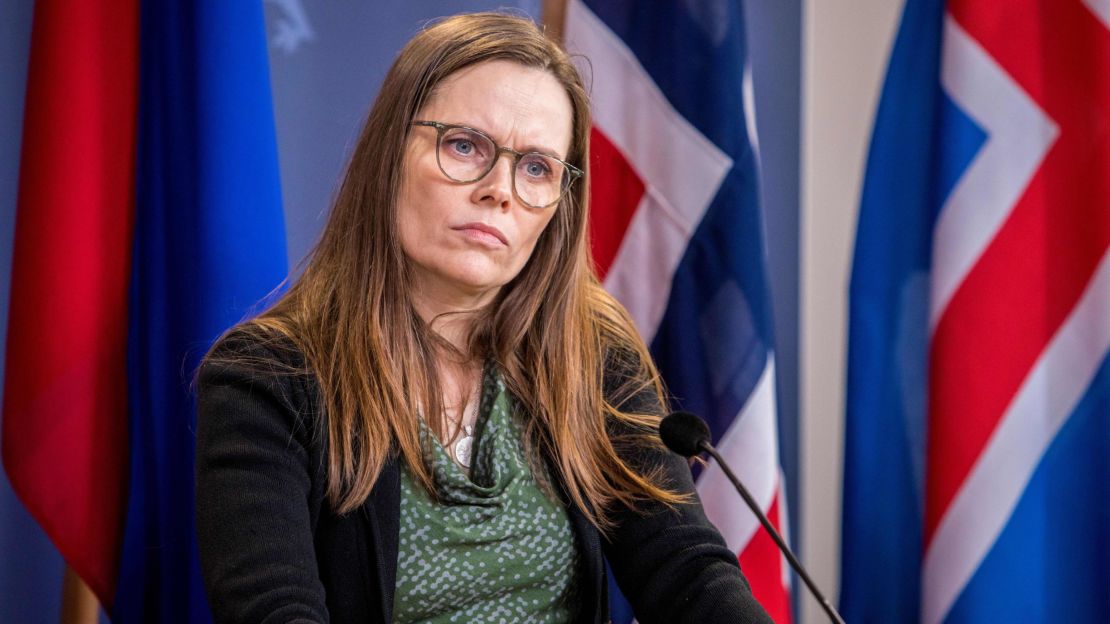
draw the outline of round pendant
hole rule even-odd
[[[473,434],[473,428],[467,425],[464,429],[465,435],[458,440],[454,446],[454,452],[456,460],[459,464],[466,468],[470,468],[471,460],[471,456],[474,439]]]

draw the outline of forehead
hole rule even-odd
[[[488,132],[495,140],[515,149],[526,148],[544,148],[566,157],[572,137],[572,109],[569,96],[555,77],[546,70],[526,66],[510,61],[496,60],[481,63],[459,70],[442,81],[417,117],[424,119],[468,125]]]

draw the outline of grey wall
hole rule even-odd
[[[288,46],[271,45],[271,66],[290,264],[295,267],[311,246],[322,227],[324,216],[357,132],[394,57],[407,40],[432,18],[470,11],[510,8],[535,17],[539,15],[539,1],[496,2],[487,0],[424,0],[417,2],[368,2],[364,0],[307,0],[300,2],[265,0],[269,33],[312,32],[308,37],[289,37],[296,44]]]
[[[748,19],[748,42],[753,77],[757,126],[760,141],[761,177],[767,241],[768,267],[774,316],[778,383],[780,450],[788,490],[791,542],[795,552],[800,552],[801,472],[799,466],[799,247],[800,155],[802,19],[801,0],[747,0],[744,13]]]

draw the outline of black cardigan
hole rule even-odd
[[[196,462],[196,516],[203,577],[216,622],[325,622],[344,623],[391,622],[399,537],[400,489],[398,457],[387,462],[369,497],[358,511],[338,516],[325,501],[326,430],[316,423],[318,388],[314,380],[295,374],[304,357],[293,348],[266,346],[241,333],[223,341],[199,376],[199,415]],[[602,554],[607,558],[618,583],[641,622],[770,622],[741,574],[737,560],[696,501],[672,511],[660,505],[647,505],[646,515],[626,509],[616,510],[617,529],[606,540],[575,505],[567,505],[582,557],[579,623],[598,624],[608,620],[607,584]],[[670,486],[684,492],[695,492],[686,460],[660,450],[639,450],[632,462],[663,465]],[[249,364],[218,363],[229,356],[250,358]],[[617,374],[606,371],[606,388],[616,388]],[[648,391],[632,397],[630,401],[656,401]]]

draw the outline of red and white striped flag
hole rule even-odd
[[[699,3],[572,0],[568,3],[565,36],[568,52],[581,55],[580,69],[591,90],[594,125],[591,147],[591,240],[593,255],[606,288],[626,306],[649,344],[667,386],[679,406],[707,418],[716,443],[780,532],[786,528],[785,489],[779,464],[773,345],[758,186],[758,173],[742,6],[737,2]],[[707,512],[736,553],[757,598],[778,623],[790,622],[789,569],[773,543],[715,464],[700,474],[697,487]],[[614,602],[614,622],[628,621],[627,607]]]

